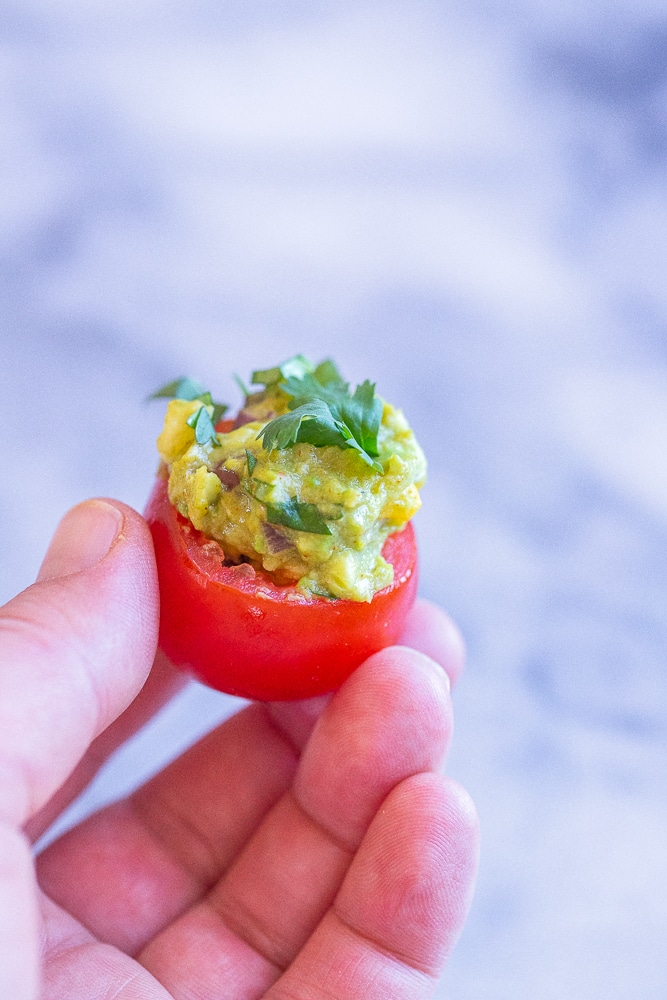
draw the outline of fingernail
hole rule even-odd
[[[103,500],[89,500],[71,509],[62,519],[56,530],[37,577],[38,581],[42,581],[66,576],[92,568],[107,554],[119,534],[123,524],[123,514],[116,508]]]

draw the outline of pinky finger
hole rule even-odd
[[[368,1000],[425,1000],[433,994],[439,976],[463,928],[472,897],[478,858],[478,827],[475,809],[466,792],[453,782],[432,773],[421,773],[405,780],[391,792],[371,825],[331,909],[294,962],[267,994],[265,1000],[355,1000],[361,996]]]

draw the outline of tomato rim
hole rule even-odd
[[[412,523],[387,538],[382,554],[394,566],[394,580],[368,603],[306,595],[294,585],[277,585],[268,574],[247,564],[225,566],[222,546],[196,530],[169,501],[166,475],[160,474],[145,512],[153,536],[161,595],[160,647],[174,664],[210,686],[227,693],[260,700],[288,700],[315,696],[335,689],[369,655],[398,641],[416,594],[418,570],[416,545]]]

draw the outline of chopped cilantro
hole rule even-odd
[[[250,391],[238,374],[234,373],[233,378],[243,395],[245,400],[250,395]]]
[[[332,359],[326,359],[315,368],[314,374],[317,380],[323,385],[327,385],[332,382],[336,382],[344,384],[344,381]]]
[[[306,584],[303,579],[299,583],[300,587],[312,594],[326,598],[332,601],[338,600],[323,584],[311,579],[306,582]]]
[[[255,468],[257,464],[257,459],[255,455],[247,449],[245,451],[247,462],[248,473],[251,478]]]
[[[176,399],[190,401],[199,400],[204,404],[187,419],[188,425],[194,428],[196,439],[199,444],[212,443],[215,447],[219,443],[215,431],[215,425],[228,409],[227,405],[213,400],[210,392],[206,391],[201,383],[188,377],[182,377],[167,384],[156,391],[148,397],[148,401],[161,398]],[[212,414],[209,413],[206,407],[212,407]]]
[[[375,394],[375,386],[367,380],[350,394],[348,383],[344,382],[334,363],[328,359],[315,368],[299,355],[279,367],[253,374],[253,382],[260,381],[269,386],[278,385],[290,398],[288,405],[290,412],[275,418],[265,425],[258,435],[267,450],[286,448],[300,442],[320,447],[329,445],[355,449],[363,460],[381,474],[383,467],[377,460],[379,453],[377,439],[382,413],[382,402]]]
[[[228,409],[227,405],[213,401],[210,392],[204,392],[193,398],[201,400],[204,405],[212,407],[213,411],[211,418],[213,424],[217,423]]]
[[[251,385],[263,385],[266,391],[277,387],[289,397],[289,412],[270,420],[257,434],[266,450],[289,448],[298,443],[308,443],[316,447],[334,446],[344,449],[353,448],[366,464],[383,474],[377,441],[382,412],[382,402],[375,394],[375,385],[367,380],[352,393],[332,360],[326,359],[315,367],[304,355],[297,354],[274,368],[253,371]],[[171,398],[202,401],[202,406],[189,417],[187,422],[195,431],[198,444],[219,444],[214,426],[227,410],[227,405],[215,402],[199,381],[183,376],[155,391],[148,399]],[[251,476],[257,459],[248,454],[248,469]],[[241,380],[235,377],[246,398],[250,393]]]
[[[296,498],[290,498],[281,504],[266,504],[267,518],[269,523],[281,525],[295,530],[324,535],[331,535],[331,531],[319,510],[315,504],[299,502]]]
[[[330,409],[323,400],[313,400],[271,421],[263,427],[257,436],[263,438],[263,446],[268,450],[288,448],[300,441],[306,441],[317,446],[335,445],[339,443],[340,433]],[[306,429],[302,430],[305,424]]]
[[[279,383],[292,376],[300,377],[305,374],[313,371],[313,365],[302,355],[298,354],[290,358],[280,365],[270,369],[253,371],[250,382],[254,385],[260,384],[268,387]]]
[[[185,400],[193,400],[199,398],[205,391],[203,385],[197,381],[188,377],[182,377],[169,383],[157,390],[148,397],[148,401],[161,398],[175,398]]]
[[[210,444],[215,447],[219,446],[219,441],[216,433],[214,424],[206,405],[202,405],[199,409],[193,412],[187,419],[187,424],[194,429],[196,441],[201,445]]]

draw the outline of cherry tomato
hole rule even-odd
[[[414,533],[410,523],[402,531],[389,536],[382,553],[394,568],[394,583],[375,594],[370,603],[303,595],[294,585],[277,586],[267,574],[247,564],[224,566],[224,554],[218,543],[200,534],[169,502],[166,477],[159,476],[149,501],[145,515],[152,533],[158,569],[161,603],[160,646],[172,662],[209,686],[231,694],[259,700],[290,700],[310,697],[334,690],[371,654],[398,641],[417,589],[417,553]]]

